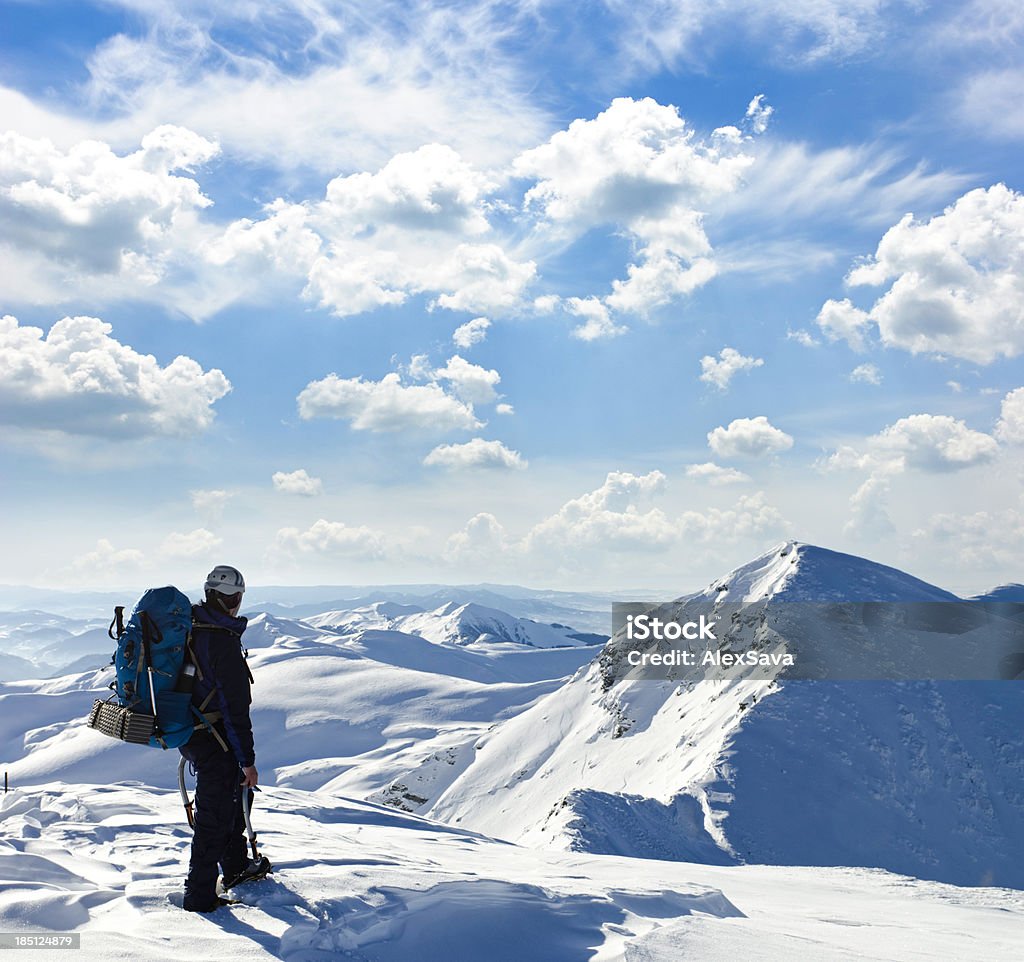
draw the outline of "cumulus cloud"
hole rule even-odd
[[[1008,393],[1004,398],[1001,405],[1001,415],[995,430],[995,435],[999,440],[1009,443],[1024,443],[1024,386]]]
[[[983,510],[967,514],[941,513],[933,515],[925,525],[914,532],[914,537],[938,545],[943,552],[956,551],[959,563],[968,568],[989,569],[998,566],[1004,570],[1018,568],[1024,561],[1024,511],[1011,507],[997,510]]]
[[[207,528],[219,523],[222,519],[226,505],[232,496],[230,492],[220,489],[197,489],[189,492],[192,505],[194,509],[200,516]]]
[[[447,539],[444,551],[444,558],[451,562],[482,561],[492,561],[510,548],[510,543],[505,529],[493,515],[483,511],[470,519],[462,530],[454,533]]]
[[[970,429],[963,421],[944,415],[917,414],[901,419],[865,440],[860,446],[844,445],[830,456],[825,466],[834,470],[852,469],[868,472],[868,476],[850,499],[851,514],[845,533],[867,537],[889,535],[895,530],[887,505],[892,479],[908,470],[930,473],[950,473],[991,462],[998,454],[998,444],[992,436]]]
[[[840,301],[828,299],[822,307],[816,319],[817,324],[831,341],[845,340],[854,350],[860,352],[866,349],[866,335],[870,327],[870,318],[867,313],[854,306],[848,298]]]
[[[499,415],[511,415],[515,414],[513,405],[506,403],[498,403],[495,408],[495,413]]]
[[[123,156],[116,155],[106,143],[88,140],[63,151],[48,140],[35,140],[10,131],[0,137],[0,245],[38,253],[67,276],[79,270],[98,273],[142,275],[150,284],[162,277],[166,252],[182,241],[176,235],[191,225],[194,214],[211,204],[194,179],[174,172],[190,171],[217,155],[218,145],[184,128],[164,124],[142,138],[140,150]]]
[[[364,560],[378,560],[386,556],[386,538],[382,533],[365,526],[350,526],[342,522],[336,522],[320,519],[304,531],[293,527],[282,528],[278,531],[275,543],[276,549],[290,553],[335,555]]]
[[[877,327],[882,343],[917,353],[949,355],[987,365],[1000,357],[1017,357],[1024,349],[1024,197],[1001,184],[968,192],[941,214],[921,223],[908,213],[883,236],[874,255],[851,270],[846,282],[852,286],[889,286],[867,311],[859,309],[848,300],[825,302],[817,322],[832,338],[844,338],[860,350],[870,324]]]
[[[731,347],[726,347],[721,350],[718,358],[709,355],[702,358],[701,363],[702,373],[699,380],[711,384],[723,391],[727,389],[731,380],[737,373],[754,369],[764,365],[763,359],[745,356]]]
[[[566,242],[604,224],[623,228],[635,241],[639,259],[627,267],[627,277],[616,281],[605,303],[615,311],[643,315],[708,282],[716,270],[709,256],[712,248],[703,228],[703,210],[710,201],[737,188],[744,170],[753,160],[742,152],[742,137],[712,136],[708,141],[699,141],[675,107],[661,105],[650,99],[619,98],[593,120],[576,120],[546,143],[521,154],[513,163],[514,174],[536,181],[524,196],[525,208],[538,216],[538,229]]]
[[[477,437],[468,442],[460,444],[444,444],[434,448],[423,460],[424,465],[441,467],[451,470],[459,470],[483,468],[512,469],[525,469],[528,464],[517,451],[509,449],[500,441],[488,441]]]
[[[83,574],[102,574],[113,570],[119,572],[136,570],[145,562],[144,553],[136,549],[116,549],[108,539],[99,539],[94,550],[73,558],[71,565],[73,571]]]
[[[272,479],[275,490],[288,494],[292,494],[307,497],[314,497],[323,493],[322,479],[310,476],[305,469],[298,469],[291,472],[277,472],[273,474]]]
[[[878,385],[882,383],[882,374],[875,364],[866,363],[858,366],[852,370],[849,376],[849,380],[854,383],[864,383],[874,385]]]
[[[436,383],[421,385],[403,385],[399,374],[391,372],[378,381],[368,381],[360,377],[343,379],[334,374],[308,384],[297,398],[300,416],[306,420],[325,417],[348,420],[353,429],[380,432],[413,430],[445,432],[453,430],[475,430],[483,425],[474,414],[472,406],[448,394]]]
[[[498,397],[494,387],[501,381],[498,371],[486,369],[467,361],[459,355],[453,355],[446,363],[444,367],[431,371],[430,376],[433,380],[449,382],[456,396],[469,404],[485,404],[494,402]]]
[[[901,419],[868,440],[867,447],[872,457],[884,461],[895,461],[906,467],[932,472],[944,472],[960,470],[991,461],[997,453],[998,445],[991,436],[971,429],[962,421],[945,415],[918,414]]]
[[[223,543],[221,539],[205,528],[199,528],[187,533],[173,532],[164,539],[160,548],[161,555],[171,558],[185,558],[190,559],[208,555],[216,549]]]
[[[761,457],[779,453],[793,447],[794,439],[783,431],[771,425],[766,416],[759,416],[754,418],[743,418],[734,420],[726,427],[719,426],[707,434],[709,447],[720,457]]]
[[[742,497],[730,508],[709,508],[703,511],[688,510],[674,517],[655,507],[648,507],[652,498],[663,493],[667,479],[660,471],[653,471],[645,475],[611,472],[601,487],[566,503],[558,512],[533,527],[522,543],[522,549],[546,559],[551,556],[575,557],[597,548],[660,553],[687,541],[736,541],[784,529],[787,523],[777,509],[767,503],[763,491]]]
[[[675,522],[680,537],[705,542],[735,542],[747,538],[760,538],[771,532],[780,532],[788,528],[788,524],[778,509],[768,503],[763,492],[758,492],[740,498],[732,508],[721,509],[713,507],[703,511],[686,510]]]
[[[793,340],[802,346],[812,348],[820,346],[820,342],[815,339],[811,333],[803,329],[798,329],[794,330],[788,330],[786,335],[788,340]]]
[[[432,274],[432,285],[445,291],[436,298],[432,304],[455,311],[509,314],[517,312],[523,306],[526,290],[537,274],[536,264],[532,261],[520,262],[511,258],[499,244],[460,244]]]
[[[866,540],[887,537],[895,533],[895,527],[888,512],[888,500],[891,484],[890,479],[885,473],[878,473],[868,477],[849,499],[851,514],[843,529],[845,535]]]
[[[593,297],[586,298],[570,297],[563,302],[564,309],[571,315],[582,318],[585,322],[572,329],[572,336],[580,340],[589,341],[601,340],[625,334],[628,328],[613,321],[609,309],[599,298]]]
[[[663,491],[666,479],[661,471],[653,471],[645,475],[637,475],[627,472],[610,472],[600,487],[568,502],[554,515],[534,526],[525,539],[525,550],[564,550],[584,547],[625,548],[649,551],[664,550],[674,541],[675,533],[667,516],[659,509],[639,510],[654,496]]]
[[[712,462],[688,465],[686,471],[686,476],[692,479],[706,481],[712,485],[720,486],[751,481],[749,476],[734,468],[723,467]]]
[[[399,305],[415,294],[435,295],[431,305],[458,311],[513,313],[522,306],[524,293],[537,272],[533,261],[515,261],[497,240],[488,218],[489,196],[497,187],[447,146],[429,143],[415,151],[396,155],[376,173],[362,172],[336,177],[327,184],[323,200],[291,204],[280,200],[268,207],[262,220],[239,219],[207,248],[207,257],[219,264],[259,257],[306,279],[304,295],[341,317],[391,305]],[[465,332],[460,337],[479,337],[486,325],[473,321],[472,334]]]
[[[457,346],[463,349],[468,349],[484,341],[491,323],[487,317],[478,317],[459,326],[453,333],[452,340]]]
[[[112,326],[95,317],[65,317],[45,333],[39,328],[20,326],[16,318],[7,315],[0,319],[0,414],[5,423],[23,428],[118,439],[166,435],[185,436],[208,428],[214,419],[213,404],[229,392],[232,385],[219,369],[204,371],[195,360],[180,355],[163,368],[152,355],[142,355],[111,337]]]

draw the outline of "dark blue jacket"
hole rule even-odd
[[[199,708],[213,691],[213,696],[207,704],[206,712],[219,711],[223,719],[215,724],[242,767],[253,766],[255,761],[254,744],[249,710],[251,702],[251,675],[245,661],[240,638],[247,625],[247,618],[236,618],[198,604],[193,609],[192,645],[199,670],[194,684],[192,702]]]

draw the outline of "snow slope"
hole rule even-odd
[[[280,785],[347,792],[360,798],[373,797],[413,811],[433,799],[471,760],[474,742],[494,725],[551,691],[597,652],[596,647],[538,649],[507,643],[473,645],[443,644],[395,631],[359,630],[344,636],[303,622],[264,614],[253,617],[244,637],[255,682],[252,716],[257,745],[257,763],[265,780]],[[133,776],[156,786],[172,786],[177,756],[121,744],[86,728],[85,721],[94,698],[108,696],[111,670],[94,670],[47,680],[16,681],[0,685],[0,763],[15,784],[61,779],[101,783],[113,772],[131,771]]]
[[[358,962],[645,962],[762,960],[967,959],[989,962],[1017,959],[1024,912],[1024,894],[1001,889],[960,889],[867,870],[708,866],[575,854],[531,851],[388,809],[322,794],[279,788],[265,790],[253,815],[262,849],[277,866],[272,877],[234,891],[243,903],[207,916],[186,914],[179,908],[189,840],[178,794],[137,784],[79,785],[52,783],[10,793],[0,801],[0,930],[13,933],[78,932],[89,962],[178,962],[182,957],[244,962],[346,959]],[[33,959],[64,959],[68,952],[35,950]]]
[[[675,858],[780,864],[873,866],[959,884],[1024,886],[1024,691],[1014,682],[765,682],[740,676],[727,681],[621,681],[611,667],[625,652],[625,640],[617,635],[595,663],[479,742],[473,763],[427,811],[432,817],[526,844],[573,850]],[[732,602],[758,602],[755,611],[795,600],[956,601],[955,596],[891,568],[809,545],[783,544],[678,602],[692,615]]]

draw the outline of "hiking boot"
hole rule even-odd
[[[256,860],[250,860],[245,868],[239,873],[229,878],[225,876],[222,880],[222,885],[225,891],[241,884],[262,879],[274,870],[267,856],[261,856]]]
[[[204,905],[195,905],[186,900],[183,904],[183,908],[187,911],[208,914],[224,906],[229,905],[236,904],[235,900],[228,899],[217,896],[214,902]]]

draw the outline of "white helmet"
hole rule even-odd
[[[218,565],[207,576],[204,587],[206,591],[215,591],[227,595],[240,594],[245,592],[245,584],[243,576],[236,568],[225,565]]]

